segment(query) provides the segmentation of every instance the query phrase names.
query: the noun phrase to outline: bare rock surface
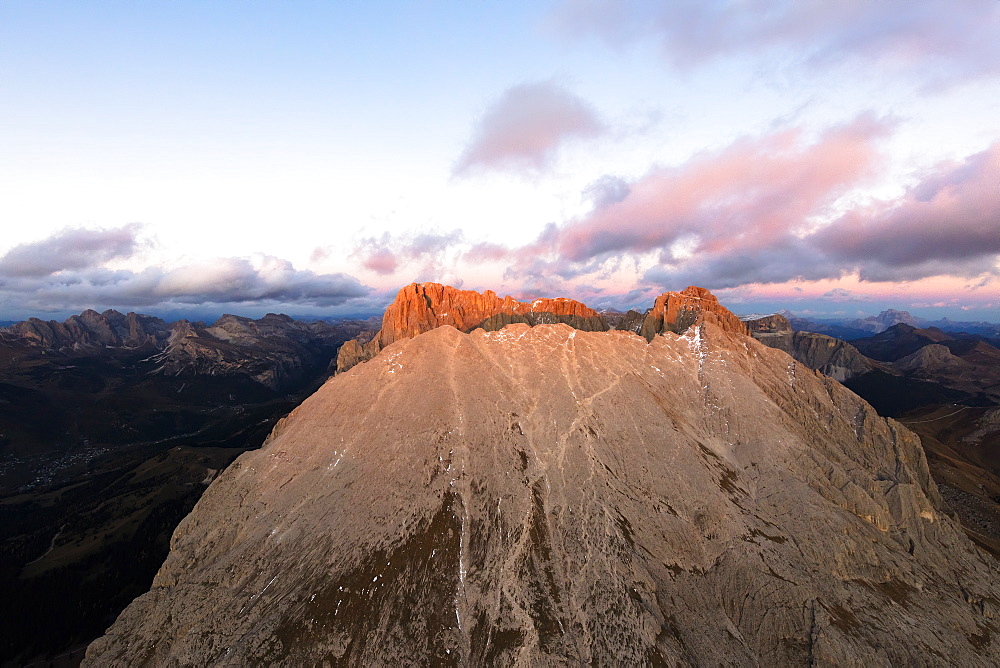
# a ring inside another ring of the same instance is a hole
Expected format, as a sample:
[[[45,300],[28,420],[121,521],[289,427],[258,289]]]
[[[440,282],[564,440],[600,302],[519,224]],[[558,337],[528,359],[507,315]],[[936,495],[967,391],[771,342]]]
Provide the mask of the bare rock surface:
[[[892,367],[867,358],[849,343],[824,334],[802,331],[794,331],[788,319],[778,313],[758,318],[744,321],[751,335],[769,347],[783,350],[805,365],[829,376],[840,382],[868,373],[876,369],[892,373]]]
[[[690,286],[681,292],[667,292],[657,297],[652,309],[646,316],[639,333],[649,341],[657,334],[666,332],[681,333],[686,331],[690,326],[707,321],[712,322],[727,332],[745,334],[749,331],[741,320],[718,302],[717,298],[705,288]]]
[[[380,331],[370,341],[357,340],[338,353],[337,372],[343,372],[375,356],[380,350],[397,341],[413,337],[441,326],[451,326],[465,333],[478,328],[493,331],[517,322],[530,325],[564,323],[583,331],[605,331],[610,327],[598,312],[575,300],[564,298],[542,298],[523,303],[510,296],[500,298],[492,291],[479,292],[459,289],[436,283],[414,283],[402,288],[384,313]]]
[[[829,378],[727,327],[725,318],[706,317],[694,327],[646,340],[629,332],[582,332],[563,324],[463,333],[445,326],[390,344],[375,358],[333,378],[277,426],[263,449],[245,454],[216,479],[177,530],[152,590],[134,601],[87,653],[85,665],[678,665],[996,665],[1000,660],[996,617],[1000,603],[1000,569],[945,515],[917,437]]]

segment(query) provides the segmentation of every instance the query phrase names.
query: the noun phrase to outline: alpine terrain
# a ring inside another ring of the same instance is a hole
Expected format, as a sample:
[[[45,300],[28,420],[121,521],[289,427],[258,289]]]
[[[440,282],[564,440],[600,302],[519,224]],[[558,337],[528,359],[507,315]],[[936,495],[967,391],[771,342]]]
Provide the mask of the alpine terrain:
[[[353,367],[333,377],[277,425],[262,449],[244,453],[213,482],[173,535],[170,553],[152,584],[87,651],[85,665],[537,665],[594,663],[604,665],[994,665],[999,661],[1000,569],[994,559],[973,545],[945,510],[917,437],[835,381],[750,337],[742,323],[699,287],[662,295],[635,331],[609,330],[599,314],[568,306],[558,323],[489,296],[475,313],[468,294],[442,286],[409,286],[387,312],[374,346],[359,341]],[[499,314],[513,322],[500,327],[479,326]]]

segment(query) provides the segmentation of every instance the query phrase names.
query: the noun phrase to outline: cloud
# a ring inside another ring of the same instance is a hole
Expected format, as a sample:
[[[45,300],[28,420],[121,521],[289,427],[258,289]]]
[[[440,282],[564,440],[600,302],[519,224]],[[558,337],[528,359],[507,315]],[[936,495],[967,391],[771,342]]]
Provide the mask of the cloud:
[[[41,277],[68,270],[78,270],[100,265],[115,259],[131,257],[142,245],[138,238],[141,226],[136,223],[119,228],[104,229],[67,228],[42,241],[22,244],[13,248],[0,258],[0,277]]]
[[[654,170],[633,182],[614,185],[622,199],[597,197],[591,213],[559,225],[548,225],[533,243],[515,249],[482,244],[468,251],[476,258],[508,261],[507,279],[540,282],[547,278],[591,280],[609,275],[630,262],[646,267],[639,284],[671,289],[692,283],[715,289],[803,280],[810,281],[856,276],[867,282],[913,281],[942,275],[972,279],[1000,272],[1000,143],[956,163],[942,164],[924,174],[914,186],[892,201],[844,200],[866,185],[881,164],[879,142],[890,132],[894,122],[864,114],[850,123],[832,128],[811,140],[795,129],[781,129],[766,136],[742,139],[719,151],[697,155],[679,166]]]
[[[629,195],[631,190],[629,184],[622,178],[611,175],[604,175],[584,189],[584,196],[591,201],[595,209],[602,209],[623,200]]]
[[[228,305],[237,308],[260,308],[285,305],[296,307],[330,307],[346,304],[369,295],[371,290],[353,277],[342,273],[321,274],[297,269],[287,260],[267,255],[244,258],[220,258],[207,262],[164,267],[151,266],[140,271],[107,268],[108,260],[130,258],[140,245],[135,240],[136,226],[128,226],[114,230],[73,230],[60,232],[48,239],[16,247],[0,259],[0,303],[5,313],[78,312],[91,307],[139,308],[161,310],[179,306]],[[55,256],[57,249],[68,249],[67,257]],[[81,242],[79,247],[68,247],[75,242]]]
[[[442,256],[451,249],[464,241],[464,234],[459,228],[448,232],[421,232],[414,234],[393,235],[387,232],[378,237],[366,237],[359,240],[350,256],[360,261],[363,267],[382,276],[388,276],[394,274],[410,261],[419,261],[425,264],[423,273],[428,274],[440,273]]]
[[[911,280],[937,274],[947,274],[973,277],[989,270],[1000,250],[1000,142],[958,163],[943,163],[898,199],[855,209],[814,236],[815,243],[840,262],[858,264],[863,280]]]
[[[509,89],[487,109],[477,126],[470,142],[454,167],[453,174],[458,176],[486,170],[526,170],[541,171],[548,167],[561,145],[572,139],[597,137],[607,130],[594,109],[584,100],[551,81],[520,84]]]
[[[785,130],[765,137],[739,140],[720,152],[700,154],[681,167],[655,170],[628,187],[629,195],[616,204],[596,210],[592,215],[560,232],[557,244],[560,255],[575,261],[625,251],[640,252],[668,248],[685,237],[698,238],[693,252],[717,252],[734,244],[745,250],[768,244],[805,221],[868,176],[878,160],[875,142],[888,133],[891,123],[866,114],[848,124],[831,129],[812,144],[806,143],[799,130]]]
[[[381,276],[386,276],[395,273],[400,263],[400,259],[397,254],[390,249],[392,238],[389,233],[385,233],[379,237],[367,237],[360,240],[356,245],[351,257],[358,259],[363,267]]]
[[[723,58],[741,58],[769,53],[812,69],[827,68],[852,59],[882,63],[895,70],[909,72],[930,85],[950,85],[962,80],[1000,73],[1000,5],[994,0],[960,0],[951,4],[927,0],[884,0],[879,2],[806,0],[751,0],[737,3],[730,0],[673,0],[669,2],[649,2],[645,0],[569,0],[557,9],[553,18],[558,28],[573,35],[597,35],[616,46],[651,38],[659,41],[666,60],[677,69],[690,69]]]
[[[214,302],[219,303],[292,303],[322,306],[339,304],[351,298],[365,296],[369,291],[355,279],[342,273],[320,274],[304,270],[296,270],[289,261],[268,255],[259,255],[252,258],[219,258],[209,263],[189,265],[169,270],[150,269],[138,275],[139,296],[149,298],[155,298],[184,303]]]

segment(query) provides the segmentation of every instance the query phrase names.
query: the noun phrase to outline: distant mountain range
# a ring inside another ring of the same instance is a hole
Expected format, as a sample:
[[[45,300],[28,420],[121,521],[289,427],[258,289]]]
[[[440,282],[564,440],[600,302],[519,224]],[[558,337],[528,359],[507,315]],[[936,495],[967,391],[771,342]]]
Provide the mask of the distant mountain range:
[[[788,319],[795,331],[807,331],[825,334],[845,340],[850,340],[862,338],[883,332],[893,326],[900,323],[920,328],[928,328],[935,327],[946,332],[962,332],[996,338],[1000,338],[1000,325],[982,321],[956,321],[945,318],[934,320],[929,320],[913,316],[907,311],[888,309],[875,316],[871,316],[861,319],[810,319],[797,316],[788,310],[779,313]]]

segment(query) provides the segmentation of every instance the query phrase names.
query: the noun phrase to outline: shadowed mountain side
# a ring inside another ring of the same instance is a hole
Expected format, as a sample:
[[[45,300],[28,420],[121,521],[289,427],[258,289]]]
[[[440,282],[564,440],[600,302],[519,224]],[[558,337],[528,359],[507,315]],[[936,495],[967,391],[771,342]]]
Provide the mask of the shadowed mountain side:
[[[332,379],[279,424],[263,449],[244,454],[213,483],[172,537],[171,551],[150,592],[137,599],[87,652],[87,665],[183,664],[532,665],[551,663],[635,665],[917,664],[937,661],[986,666],[1000,660],[996,642],[1000,573],[943,513],[917,438],[834,381],[747,337],[725,332],[709,320],[681,336],[669,333],[647,341],[626,332],[581,332],[564,325],[513,325],[497,332],[461,333],[447,326],[392,344],[374,359]]]
[[[909,355],[917,351],[924,346],[950,340],[951,336],[943,331],[932,328],[924,330],[918,329],[908,324],[899,323],[873,336],[854,340],[852,343],[857,349],[870,358],[888,362],[892,362]]]
[[[0,641],[0,666],[45,664],[76,665],[86,645],[101,633],[133,598],[146,591],[166,555],[171,534],[217,472],[246,450],[259,447],[274,424],[326,379],[339,343],[360,333],[366,322],[306,323],[273,314],[257,320],[226,315],[211,326],[183,321],[171,325],[151,316],[89,311],[60,323],[30,320],[0,331],[0,546],[0,618],[5,619]]]
[[[274,391],[286,391],[305,381],[318,368],[326,368],[342,342],[359,333],[362,323],[355,321],[337,323],[297,321],[286,315],[268,314],[258,320],[226,314],[210,325],[184,320],[169,323],[152,316],[108,310],[103,313],[88,310],[61,323],[34,318],[0,329],[0,365],[11,371],[49,355],[74,359],[129,355],[142,350],[156,366],[153,372],[175,376],[244,376]]]
[[[782,350],[810,368],[817,370],[841,382],[870,372],[878,368],[892,374],[892,367],[874,362],[863,355],[851,345],[838,339],[822,334],[793,330],[788,319],[778,313],[765,317],[748,320],[744,323],[753,337],[770,347]]]
[[[639,334],[646,316],[650,311],[648,308],[645,313],[641,313],[635,310],[630,310],[626,312],[608,311],[602,311],[602,315],[608,324],[610,329],[628,331]]]

